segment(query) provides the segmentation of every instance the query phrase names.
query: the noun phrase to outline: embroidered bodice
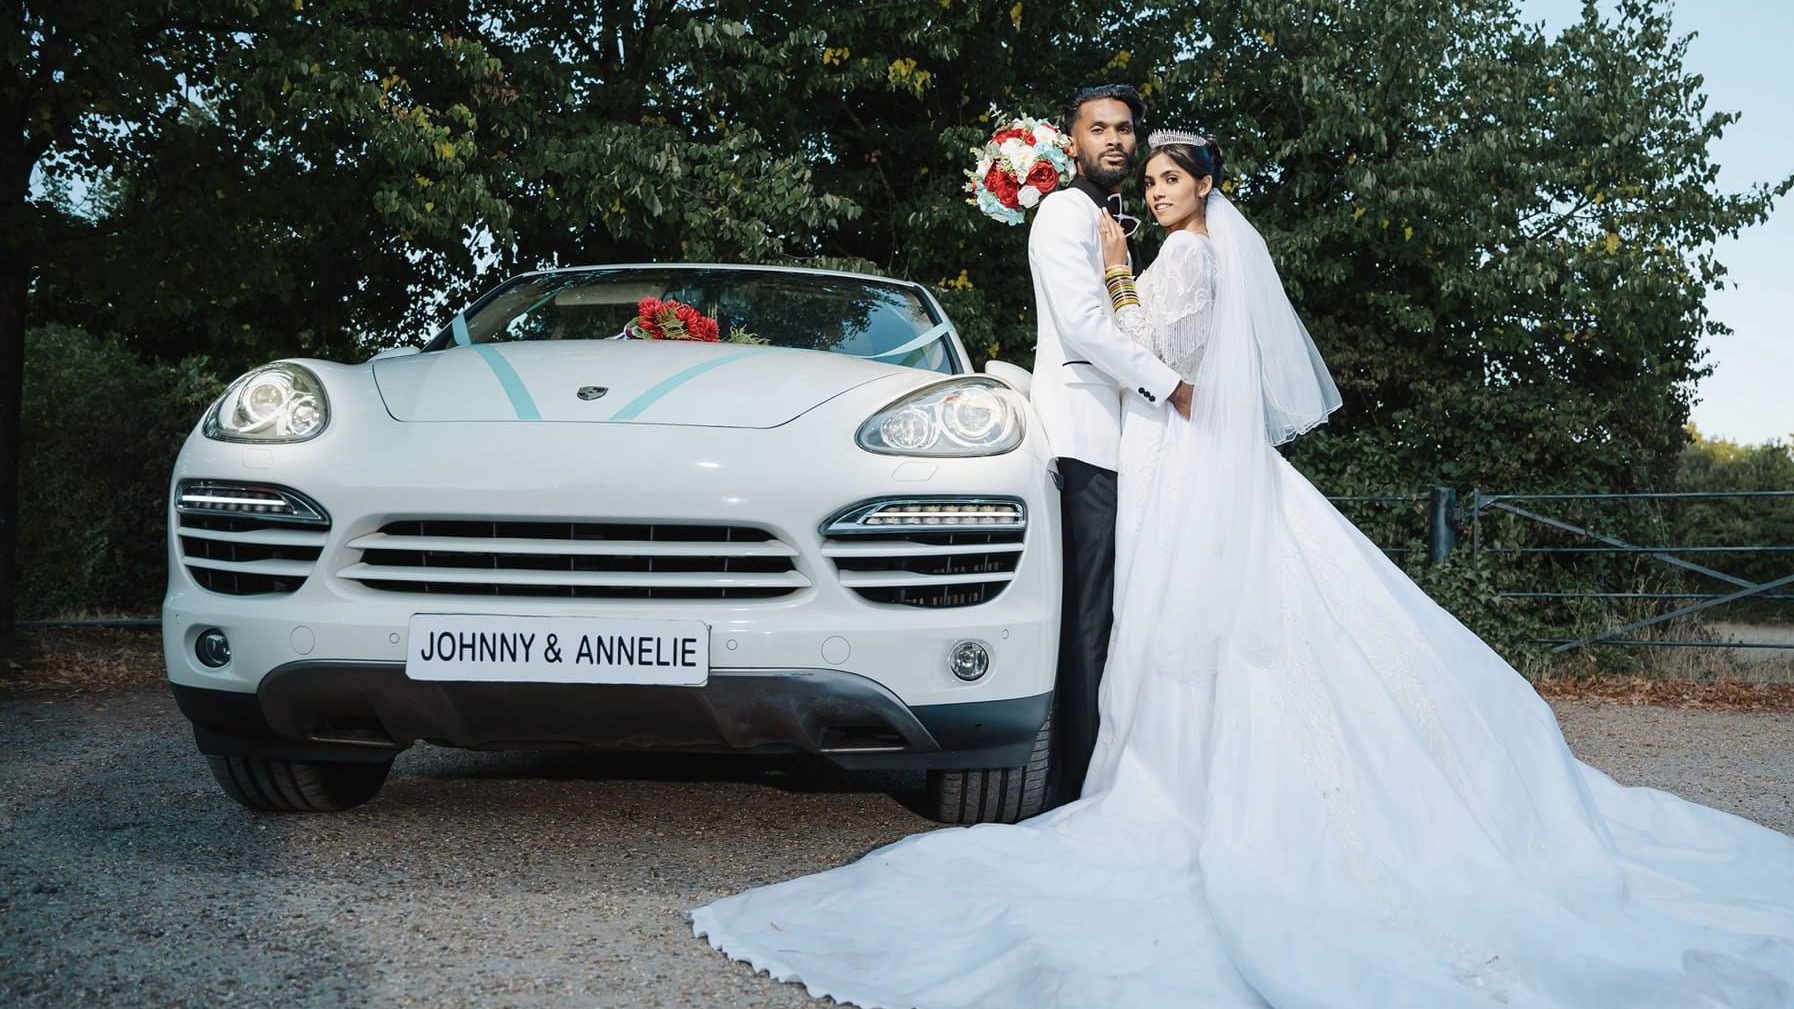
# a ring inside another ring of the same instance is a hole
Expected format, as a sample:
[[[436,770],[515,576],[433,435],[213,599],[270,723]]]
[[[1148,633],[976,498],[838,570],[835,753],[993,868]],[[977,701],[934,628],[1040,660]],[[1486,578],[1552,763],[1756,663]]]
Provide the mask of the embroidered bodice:
[[[1157,258],[1136,281],[1140,305],[1123,307],[1116,315],[1116,324],[1134,340],[1175,370],[1186,381],[1193,382],[1211,329],[1215,287],[1215,268],[1213,246],[1208,236],[1180,230],[1168,237]]]

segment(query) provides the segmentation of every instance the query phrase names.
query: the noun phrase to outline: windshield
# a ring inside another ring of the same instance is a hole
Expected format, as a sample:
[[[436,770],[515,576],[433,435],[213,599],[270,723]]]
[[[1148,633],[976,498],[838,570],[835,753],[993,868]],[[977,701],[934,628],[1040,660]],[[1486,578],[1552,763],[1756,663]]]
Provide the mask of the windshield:
[[[429,350],[464,342],[476,344],[544,340],[625,338],[642,299],[677,300],[716,320],[721,341],[821,350],[949,374],[960,370],[946,324],[912,286],[892,282],[796,272],[746,269],[650,268],[568,271],[518,278],[486,296],[431,343]]]

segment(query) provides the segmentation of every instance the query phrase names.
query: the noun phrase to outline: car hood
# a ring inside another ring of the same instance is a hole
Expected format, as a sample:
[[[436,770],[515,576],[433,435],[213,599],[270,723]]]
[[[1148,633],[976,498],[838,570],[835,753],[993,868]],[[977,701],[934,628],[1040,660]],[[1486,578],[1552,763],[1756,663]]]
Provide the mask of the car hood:
[[[852,388],[917,371],[833,353],[775,347],[665,341],[603,340],[529,342],[464,346],[372,362],[374,378],[389,414],[403,422],[534,421],[667,424],[748,428],[773,428]]]

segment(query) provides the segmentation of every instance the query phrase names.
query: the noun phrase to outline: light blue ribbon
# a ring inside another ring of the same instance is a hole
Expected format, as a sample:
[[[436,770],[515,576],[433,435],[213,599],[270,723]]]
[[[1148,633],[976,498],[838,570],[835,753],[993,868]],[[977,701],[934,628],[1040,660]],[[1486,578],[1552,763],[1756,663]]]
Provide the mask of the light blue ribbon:
[[[943,338],[953,328],[947,323],[941,323],[896,348],[873,354],[846,354],[860,359],[875,360],[902,356]]]
[[[659,382],[622,407],[611,417],[610,421],[628,421],[638,416],[654,403],[675,389],[700,375],[729,363],[751,356],[790,349],[781,347],[761,346],[722,356],[684,369]]]
[[[509,399],[518,420],[542,420],[540,412],[521,379],[496,346],[486,343],[472,345],[464,313],[457,313],[450,322],[453,339],[457,346],[471,346],[489,366]],[[705,373],[738,360],[765,353],[793,349],[784,347],[760,346],[729,354],[688,367],[660,381],[626,404],[609,418],[612,422],[633,420],[674,390]],[[895,348],[872,354],[845,354],[859,359],[874,360],[901,357],[943,339],[952,329],[951,324],[941,323]]]
[[[527,389],[514,369],[497,348],[490,344],[483,343],[472,347],[482,357],[493,372],[507,395],[518,420],[537,421],[543,419]],[[465,325],[462,321],[458,333],[465,333]],[[461,321],[461,316],[457,315],[456,319]]]

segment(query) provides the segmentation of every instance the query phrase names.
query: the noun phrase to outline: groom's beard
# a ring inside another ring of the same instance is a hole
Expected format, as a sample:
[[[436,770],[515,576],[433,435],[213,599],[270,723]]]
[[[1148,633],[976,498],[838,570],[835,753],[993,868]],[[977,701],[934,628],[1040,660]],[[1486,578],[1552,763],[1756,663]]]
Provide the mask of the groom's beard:
[[[1133,169],[1134,155],[1128,155],[1124,163],[1113,167],[1105,164],[1100,160],[1104,152],[1098,152],[1094,158],[1087,158],[1080,154],[1077,160],[1078,171],[1094,183],[1107,189],[1114,189],[1120,186]]]

